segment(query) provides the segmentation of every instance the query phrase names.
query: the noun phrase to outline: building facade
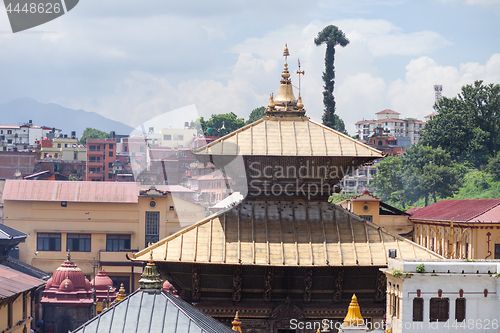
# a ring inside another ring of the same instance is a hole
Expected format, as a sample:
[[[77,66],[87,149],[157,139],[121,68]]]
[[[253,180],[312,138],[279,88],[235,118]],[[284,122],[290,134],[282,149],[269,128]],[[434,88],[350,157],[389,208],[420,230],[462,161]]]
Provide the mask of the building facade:
[[[356,131],[356,135],[359,140],[366,140],[374,134],[377,128],[382,128],[385,134],[396,137],[406,137],[410,138],[412,144],[419,142],[422,129],[424,128],[425,122],[412,118],[400,119],[400,113],[389,109],[387,109],[376,113],[376,119],[370,120],[362,120],[355,123]]]
[[[462,199],[460,200],[442,200],[426,207],[413,209],[409,218],[415,227],[414,238],[415,242],[435,252],[448,258],[467,259],[500,259],[500,199]]]
[[[116,158],[116,140],[112,139],[87,139],[87,157],[86,180],[89,181],[114,181],[113,172],[113,164]]]
[[[21,261],[32,265],[46,272],[53,272],[65,258],[67,251],[71,251],[73,260],[89,279],[93,278],[95,268],[102,267],[114,282],[117,289],[123,282],[128,292],[136,288],[138,277],[142,271],[141,266],[127,260],[127,254],[145,247],[205,217],[205,208],[191,202],[174,196],[162,189],[143,189],[135,183],[106,182],[102,183],[88,182],[7,180],[4,191],[4,223],[30,235],[26,242],[19,245],[19,257]]]
[[[381,200],[367,191],[364,191],[363,193],[350,199],[343,201],[337,204],[364,219],[387,229],[396,234],[404,236],[409,235],[411,240],[411,234],[414,228],[412,223],[408,218],[410,215],[400,210],[385,203]]]
[[[412,261],[389,259],[388,267],[380,270],[387,276],[387,325],[392,333],[409,332],[498,332],[500,317],[500,301],[498,297],[500,290],[500,284],[497,275],[500,271],[500,265],[498,261],[465,262],[460,260]]]

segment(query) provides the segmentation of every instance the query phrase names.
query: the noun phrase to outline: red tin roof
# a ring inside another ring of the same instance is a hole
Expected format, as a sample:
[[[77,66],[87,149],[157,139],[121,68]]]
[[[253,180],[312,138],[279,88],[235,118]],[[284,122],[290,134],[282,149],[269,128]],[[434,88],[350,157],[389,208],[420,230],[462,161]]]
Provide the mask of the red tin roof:
[[[23,200],[46,201],[91,202],[120,202],[137,203],[140,188],[136,183],[118,182],[101,182],[79,181],[51,181],[25,180],[6,180],[3,196],[3,200]]]
[[[409,219],[414,220],[445,221],[450,221],[453,217],[454,222],[495,223],[500,223],[500,199],[460,199],[458,200],[443,200],[426,207],[423,207],[413,212]]]
[[[45,284],[45,281],[20,272],[4,265],[0,265],[0,299],[4,299],[29,290]]]

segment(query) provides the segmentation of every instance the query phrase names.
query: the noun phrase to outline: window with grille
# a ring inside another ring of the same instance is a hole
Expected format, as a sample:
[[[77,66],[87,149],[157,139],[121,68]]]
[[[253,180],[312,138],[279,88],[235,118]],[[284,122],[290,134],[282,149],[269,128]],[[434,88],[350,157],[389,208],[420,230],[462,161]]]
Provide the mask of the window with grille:
[[[431,322],[438,321],[447,321],[449,318],[449,299],[447,298],[431,298],[430,301],[430,320]]]
[[[61,251],[61,234],[59,233],[38,233],[37,236],[37,251]]]
[[[91,250],[91,235],[89,234],[67,234],[67,251],[74,252],[90,252]]]
[[[126,250],[131,248],[131,235],[129,234],[108,234],[106,237],[106,250],[109,251],[119,251]]]
[[[465,298],[457,298],[455,302],[455,318],[457,322],[462,322],[465,320],[466,308],[466,302]]]
[[[423,307],[424,301],[423,303],[423,298],[414,298],[413,301],[413,321],[423,321]]]
[[[146,245],[147,247],[149,242],[154,243],[158,241],[159,239],[159,225],[160,213],[158,212],[146,212],[145,230],[146,236]]]
[[[495,244],[495,259],[500,259],[500,244]]]

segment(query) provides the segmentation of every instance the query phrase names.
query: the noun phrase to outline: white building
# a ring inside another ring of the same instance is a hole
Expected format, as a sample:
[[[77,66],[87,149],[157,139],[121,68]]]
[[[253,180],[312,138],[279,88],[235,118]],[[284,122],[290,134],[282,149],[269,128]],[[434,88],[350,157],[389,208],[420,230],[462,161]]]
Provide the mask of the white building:
[[[420,141],[420,133],[424,126],[425,122],[412,118],[400,119],[400,113],[389,109],[387,109],[376,113],[377,120],[362,120],[355,123],[357,137],[361,140],[366,140],[375,133],[375,128],[383,128],[385,133],[390,136],[401,137],[409,137],[412,144]]]
[[[388,268],[379,269],[387,275],[387,323],[390,327],[392,333],[411,332],[499,332],[500,324],[500,261],[488,261],[466,262],[462,260],[412,261],[404,261],[400,259],[389,259]]]
[[[197,129],[184,128],[184,129],[164,128],[160,130],[160,147],[189,147],[191,143],[197,135]]]
[[[61,130],[59,129],[51,128],[43,126],[33,126],[31,119],[29,122],[21,126],[5,125],[0,125],[0,150],[4,151],[15,150],[19,151],[34,148],[35,142],[47,137],[54,138],[59,137]]]

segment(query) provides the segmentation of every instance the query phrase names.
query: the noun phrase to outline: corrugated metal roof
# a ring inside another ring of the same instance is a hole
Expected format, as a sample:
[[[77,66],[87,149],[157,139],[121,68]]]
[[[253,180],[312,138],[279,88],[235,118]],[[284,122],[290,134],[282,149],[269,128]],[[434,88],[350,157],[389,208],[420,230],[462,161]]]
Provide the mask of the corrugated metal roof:
[[[109,202],[132,203],[137,203],[140,190],[147,190],[151,185],[141,186],[133,182],[101,182],[79,181],[56,181],[34,180],[6,180],[3,196],[3,200],[22,200],[45,201],[91,202]],[[178,192],[195,193],[191,189],[178,185],[155,185],[156,189],[174,193]]]
[[[139,187],[136,183],[118,182],[101,182],[79,181],[49,181],[27,180],[6,180],[3,196],[3,200],[22,200],[45,201],[63,201],[74,202],[78,201],[87,202],[123,202],[134,203],[138,202]]]
[[[197,155],[263,155],[286,156],[330,156],[379,157],[383,156],[381,152],[332,129],[328,127],[310,120],[308,117],[271,117],[267,116],[259,120],[193,151]]]
[[[414,220],[443,221],[450,222],[452,217],[455,222],[500,222],[500,199],[459,199],[457,200],[442,200],[426,207],[423,207],[413,212],[409,219]]]
[[[389,249],[396,249],[400,259],[443,259],[439,255],[419,245],[390,232],[339,207],[323,202],[248,201],[209,217],[200,222],[164,239],[133,255],[135,260],[148,261],[151,250],[156,262],[176,262],[283,266],[386,266]]]
[[[31,289],[45,284],[45,281],[36,278],[20,272],[13,269],[0,264],[0,299],[4,299]]]
[[[232,330],[196,309],[192,306],[180,299],[163,291],[138,289],[124,299],[75,330],[73,333],[100,333],[123,332],[132,333],[136,332],[147,333],[235,333]]]

